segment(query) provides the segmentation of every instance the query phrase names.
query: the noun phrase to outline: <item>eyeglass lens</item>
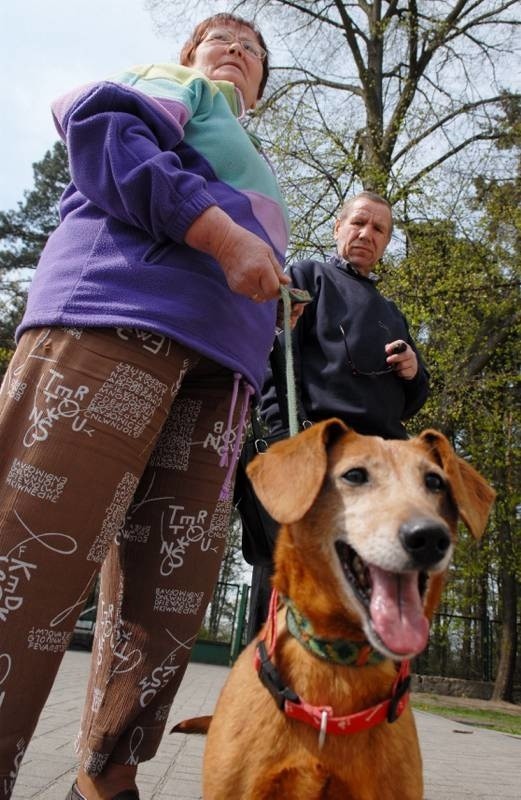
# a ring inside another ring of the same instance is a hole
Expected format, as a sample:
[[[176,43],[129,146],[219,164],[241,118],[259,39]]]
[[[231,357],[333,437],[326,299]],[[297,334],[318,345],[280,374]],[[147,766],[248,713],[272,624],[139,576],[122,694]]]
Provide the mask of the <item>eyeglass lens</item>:
[[[213,41],[228,45],[238,42],[247,53],[261,60],[265,59],[266,52],[259,44],[252,40],[238,36],[237,34],[229,30],[216,29],[208,32],[204,38],[205,41]]]

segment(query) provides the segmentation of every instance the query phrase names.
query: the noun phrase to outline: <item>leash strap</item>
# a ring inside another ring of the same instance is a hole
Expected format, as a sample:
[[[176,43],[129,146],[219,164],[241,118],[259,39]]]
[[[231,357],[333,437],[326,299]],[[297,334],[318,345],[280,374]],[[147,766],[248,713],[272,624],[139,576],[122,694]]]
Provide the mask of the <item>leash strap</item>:
[[[258,642],[263,645],[267,660],[271,659],[274,653],[277,636],[277,620],[278,594],[277,590],[273,587],[270,597],[269,608],[265,627],[262,638]],[[254,658],[254,664],[256,671],[259,671],[261,663],[263,660],[256,647]],[[266,641],[269,640],[269,649],[266,648]]]
[[[280,293],[282,298],[284,311],[283,322],[285,342],[286,375],[289,433],[291,437],[298,433],[298,424],[296,390],[292,344],[291,321],[291,302],[288,290],[284,285],[280,285]]]

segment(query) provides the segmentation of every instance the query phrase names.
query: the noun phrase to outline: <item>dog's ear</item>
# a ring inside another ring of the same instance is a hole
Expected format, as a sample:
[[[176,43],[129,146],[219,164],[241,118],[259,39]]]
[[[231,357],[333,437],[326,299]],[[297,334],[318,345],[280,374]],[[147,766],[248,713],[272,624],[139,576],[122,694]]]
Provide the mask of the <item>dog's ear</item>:
[[[422,432],[418,438],[424,443],[430,453],[444,470],[449,480],[451,492],[461,518],[464,523],[473,536],[478,540],[483,535],[496,493],[483,477],[467,462],[456,455],[451,445],[444,435],[437,431],[429,429]]]
[[[259,498],[270,515],[279,523],[292,523],[302,518],[314,502],[321,488],[327,469],[327,446],[349,430],[340,420],[333,418],[323,422],[317,423],[296,435],[273,444],[267,452],[257,455],[247,467],[247,472]]]

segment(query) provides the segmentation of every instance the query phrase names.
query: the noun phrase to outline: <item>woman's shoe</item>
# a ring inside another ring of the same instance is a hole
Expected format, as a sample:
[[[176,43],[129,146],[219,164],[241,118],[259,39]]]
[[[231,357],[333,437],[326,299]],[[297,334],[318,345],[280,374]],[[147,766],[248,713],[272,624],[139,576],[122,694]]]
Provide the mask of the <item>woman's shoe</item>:
[[[118,793],[111,800],[139,800],[139,795],[137,791],[133,790],[125,790]],[[65,799],[66,800],[87,800],[79,791],[75,782],[71,788]]]

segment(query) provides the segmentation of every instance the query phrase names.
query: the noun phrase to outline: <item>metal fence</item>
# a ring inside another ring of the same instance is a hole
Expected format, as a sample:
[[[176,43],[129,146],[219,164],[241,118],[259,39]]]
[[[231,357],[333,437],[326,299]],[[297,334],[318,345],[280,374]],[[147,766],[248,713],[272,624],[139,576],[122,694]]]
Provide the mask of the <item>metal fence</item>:
[[[433,619],[428,646],[424,652],[413,661],[412,668],[417,674],[490,682],[495,681],[498,659],[501,629],[499,620],[446,613],[437,613]],[[233,663],[246,643],[246,619],[250,586],[246,584],[219,582],[204,617],[193,656],[194,660],[225,664]],[[84,633],[84,619],[89,623],[89,642],[83,646],[90,646],[95,618],[95,605],[91,605],[82,612],[75,628],[76,643],[85,644],[79,640]],[[521,686],[521,656],[518,656],[514,681],[516,685]],[[521,627],[518,631],[518,641],[521,641]]]
[[[451,613],[437,613],[432,621],[429,643],[425,651],[412,662],[412,670],[418,674],[491,682],[495,680],[498,662],[501,628],[500,621],[486,617],[481,618]],[[206,613],[198,640],[226,643],[229,648],[231,664],[245,644],[245,624],[249,587],[245,584],[219,583]],[[518,656],[514,683],[521,686],[521,656]],[[518,633],[518,641],[521,641],[521,628]]]
[[[233,663],[245,644],[246,615],[248,602],[249,588],[248,584],[240,584],[219,582],[216,586],[212,599],[206,611],[193,655],[194,660],[209,661],[213,663]]]
[[[431,627],[429,643],[425,651],[415,659],[412,666],[414,671],[420,674],[433,675],[477,681],[494,681],[497,668],[501,630],[499,621],[487,617],[479,618],[456,614],[440,613],[435,615]],[[515,679],[515,684],[521,684],[521,658],[518,657]]]

